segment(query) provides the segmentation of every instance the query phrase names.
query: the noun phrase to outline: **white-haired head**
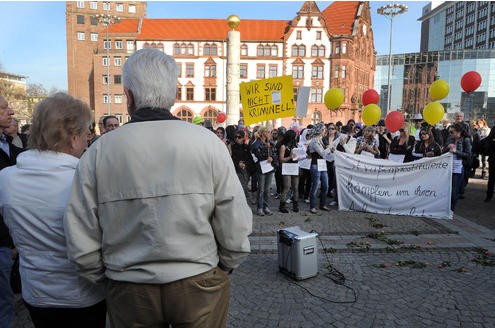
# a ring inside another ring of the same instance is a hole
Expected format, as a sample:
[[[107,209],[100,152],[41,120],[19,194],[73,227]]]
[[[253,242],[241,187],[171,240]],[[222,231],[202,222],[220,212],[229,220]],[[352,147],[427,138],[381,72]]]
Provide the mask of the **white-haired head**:
[[[122,74],[122,80],[124,89],[128,98],[128,109],[130,114],[138,109],[148,107],[155,108],[170,109],[175,102],[176,94],[178,70],[175,60],[170,56],[155,48],[146,48],[137,51],[127,59],[123,67]]]

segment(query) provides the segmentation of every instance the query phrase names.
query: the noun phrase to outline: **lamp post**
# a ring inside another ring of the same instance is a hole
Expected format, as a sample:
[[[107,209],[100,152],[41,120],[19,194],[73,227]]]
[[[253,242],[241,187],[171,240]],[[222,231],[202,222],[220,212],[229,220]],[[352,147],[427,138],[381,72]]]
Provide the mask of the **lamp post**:
[[[107,105],[108,103],[107,115],[111,115],[111,108],[110,85],[110,55],[109,51],[110,47],[109,40],[109,24],[116,24],[120,22],[120,17],[114,15],[106,14],[98,14],[94,16],[97,19],[98,23],[103,25],[106,29],[106,41],[104,42],[104,47],[106,48],[107,66]],[[106,47],[105,46],[107,42]]]
[[[389,50],[388,76],[387,84],[388,88],[387,95],[387,113],[391,111],[390,109],[391,105],[391,82],[390,84],[392,65],[392,40],[393,20],[395,16],[405,13],[408,9],[408,6],[402,4],[395,3],[382,6],[377,9],[377,13],[384,16],[388,17],[390,20],[390,27]]]

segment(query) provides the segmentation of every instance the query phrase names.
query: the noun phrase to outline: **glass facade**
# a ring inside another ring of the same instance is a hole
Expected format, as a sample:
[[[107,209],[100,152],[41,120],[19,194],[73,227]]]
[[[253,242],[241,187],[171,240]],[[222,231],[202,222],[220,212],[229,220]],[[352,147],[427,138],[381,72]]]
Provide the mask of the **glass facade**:
[[[402,110],[406,116],[411,116],[416,112],[420,112],[428,103],[432,101],[427,93],[428,88],[435,79],[442,79],[449,83],[450,91],[447,97],[439,101],[444,107],[448,117],[452,118],[454,113],[460,110],[464,112],[466,121],[484,117],[491,127],[495,122],[495,50],[489,50],[471,50],[437,51],[425,53],[417,53],[393,55],[393,73],[391,77],[392,110]],[[380,105],[382,112],[386,113],[387,101],[387,93],[388,55],[377,56],[377,61],[374,85],[375,90],[380,93]],[[468,95],[461,87],[460,82],[463,75],[469,71],[476,71],[482,76],[482,82],[479,88]],[[409,110],[411,103],[417,101],[417,106],[415,111]],[[416,78],[415,84],[410,82],[411,76]],[[412,100],[410,94],[417,96]],[[416,73],[411,75],[411,71]]]

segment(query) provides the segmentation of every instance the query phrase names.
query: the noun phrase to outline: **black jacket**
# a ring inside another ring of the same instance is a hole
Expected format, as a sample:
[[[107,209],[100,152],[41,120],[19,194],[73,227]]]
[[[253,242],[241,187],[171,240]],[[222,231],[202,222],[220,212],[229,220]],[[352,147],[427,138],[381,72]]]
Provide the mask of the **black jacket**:
[[[9,144],[10,152],[10,157],[0,148],[0,171],[6,167],[11,166],[16,164],[16,159],[19,153],[20,153],[24,150],[11,144],[12,138],[7,136],[7,140]],[[13,248],[13,243],[9,233],[8,229],[3,220],[3,218],[0,214],[0,247],[9,247]],[[9,186],[0,186],[1,188],[5,188]]]

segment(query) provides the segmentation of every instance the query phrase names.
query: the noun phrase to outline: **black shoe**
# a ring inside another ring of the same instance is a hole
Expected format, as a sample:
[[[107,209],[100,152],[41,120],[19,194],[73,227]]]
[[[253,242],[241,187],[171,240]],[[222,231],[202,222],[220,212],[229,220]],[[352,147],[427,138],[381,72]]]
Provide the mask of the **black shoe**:
[[[461,193],[458,197],[458,199],[465,199],[465,196],[462,194]]]
[[[484,200],[484,202],[490,202],[492,198],[492,196],[487,196]]]
[[[279,208],[279,211],[282,213],[289,213],[289,211],[285,208]]]
[[[321,205],[320,210],[326,211],[330,211],[330,209],[326,206],[322,206]]]
[[[298,203],[295,203],[294,201],[293,206],[293,211],[297,213],[298,211],[299,213],[299,210]]]

